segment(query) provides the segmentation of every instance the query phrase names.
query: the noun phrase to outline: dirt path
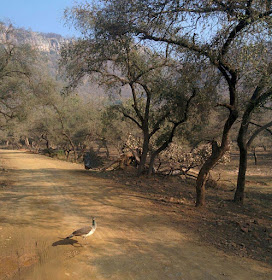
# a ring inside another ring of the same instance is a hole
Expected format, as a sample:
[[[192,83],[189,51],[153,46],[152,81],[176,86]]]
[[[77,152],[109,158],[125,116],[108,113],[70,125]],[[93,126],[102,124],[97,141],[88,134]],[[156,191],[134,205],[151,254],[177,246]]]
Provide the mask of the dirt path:
[[[228,256],[212,248],[201,246],[193,241],[194,237],[184,229],[179,219],[179,213],[174,213],[153,203],[149,200],[126,191],[128,187],[116,186],[111,181],[94,178],[79,165],[53,160],[42,156],[29,154],[22,151],[0,150],[1,167],[5,169],[0,172],[0,233],[0,279],[45,280],[82,279],[151,280],[169,279],[178,280],[229,280],[272,279],[272,271],[260,263]],[[85,241],[79,238],[68,241],[62,240],[75,229],[89,223],[92,216],[96,217],[98,225],[97,230],[93,236]]]

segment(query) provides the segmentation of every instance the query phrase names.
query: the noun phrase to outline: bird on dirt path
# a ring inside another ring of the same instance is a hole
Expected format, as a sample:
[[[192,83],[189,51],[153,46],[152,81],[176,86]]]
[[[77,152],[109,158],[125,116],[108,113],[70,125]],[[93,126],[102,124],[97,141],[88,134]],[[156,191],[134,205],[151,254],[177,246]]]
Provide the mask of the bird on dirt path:
[[[93,234],[95,231],[97,227],[96,221],[95,218],[92,218],[92,225],[90,226],[84,227],[79,229],[75,231],[70,235],[65,239],[69,239],[73,237],[74,236],[80,236],[84,238],[85,238]]]

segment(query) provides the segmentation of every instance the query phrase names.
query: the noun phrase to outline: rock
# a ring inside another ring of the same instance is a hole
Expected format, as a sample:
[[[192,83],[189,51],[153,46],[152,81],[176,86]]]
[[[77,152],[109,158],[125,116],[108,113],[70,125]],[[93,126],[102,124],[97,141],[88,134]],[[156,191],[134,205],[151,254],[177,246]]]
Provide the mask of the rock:
[[[248,231],[250,230],[246,227],[241,227],[241,231],[245,232],[246,233],[250,232]]]
[[[258,233],[257,232],[253,232],[252,234],[254,238],[255,237],[257,239],[261,238],[260,237]]]

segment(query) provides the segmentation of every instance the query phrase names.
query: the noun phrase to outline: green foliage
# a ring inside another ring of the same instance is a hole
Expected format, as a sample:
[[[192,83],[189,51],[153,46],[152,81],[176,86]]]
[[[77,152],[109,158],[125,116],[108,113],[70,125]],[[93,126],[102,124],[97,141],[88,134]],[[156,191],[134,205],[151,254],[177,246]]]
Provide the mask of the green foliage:
[[[61,65],[66,71],[71,87],[76,87],[83,78],[87,76],[99,82],[114,100],[120,102],[114,107],[126,118],[134,124],[136,128],[142,131],[143,155],[149,150],[158,153],[165,148],[171,142],[177,127],[187,121],[189,114],[189,106],[197,114],[198,122],[204,121],[204,107],[207,115],[212,98],[217,94],[215,88],[218,82],[217,73],[213,79],[207,74],[212,70],[204,64],[196,63],[197,58],[192,60],[188,52],[174,48],[169,45],[156,45],[151,48],[140,43],[133,38],[133,24],[130,26],[130,18],[126,16],[124,9],[130,13],[137,12],[137,8],[145,7],[146,2],[134,7],[130,1],[126,3],[115,1],[116,7],[107,1],[100,6],[79,5],[66,12],[67,19],[82,31],[83,38],[69,44],[62,49]],[[196,102],[192,99],[196,96],[200,96]],[[139,13],[145,13],[142,9]],[[105,16],[109,11],[109,16]],[[162,21],[159,25],[163,25]]]
[[[0,24],[0,122],[2,127],[7,126],[7,122],[16,117],[23,119],[25,116],[23,108],[28,103],[28,96],[32,91],[30,82],[33,69],[35,64],[36,54],[28,45],[17,45],[13,36],[14,30],[12,26],[5,26],[4,24]]]

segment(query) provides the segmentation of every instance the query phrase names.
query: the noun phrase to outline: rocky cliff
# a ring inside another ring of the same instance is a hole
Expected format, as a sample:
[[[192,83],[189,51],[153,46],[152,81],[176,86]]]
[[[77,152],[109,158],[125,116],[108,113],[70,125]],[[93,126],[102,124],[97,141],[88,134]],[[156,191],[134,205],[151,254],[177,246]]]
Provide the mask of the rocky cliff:
[[[29,44],[34,47],[43,52],[53,53],[57,53],[60,51],[61,45],[62,44],[69,41],[69,40],[65,38],[58,34],[52,33],[42,33],[34,32],[30,30],[26,30],[21,28],[17,29],[16,29],[14,33],[15,39],[19,44],[23,43],[25,44]]]

